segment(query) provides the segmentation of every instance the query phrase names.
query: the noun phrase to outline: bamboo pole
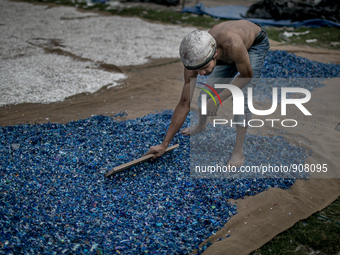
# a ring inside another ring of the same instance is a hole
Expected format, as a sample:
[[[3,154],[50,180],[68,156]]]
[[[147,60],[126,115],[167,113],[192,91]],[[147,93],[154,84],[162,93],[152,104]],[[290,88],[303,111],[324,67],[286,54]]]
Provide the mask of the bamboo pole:
[[[136,165],[148,160],[149,160],[156,155],[153,154],[149,154],[149,155],[144,156],[137,159],[124,164],[118,166],[113,168],[107,172],[104,176],[107,177],[122,171]],[[178,144],[170,146],[166,149],[165,153],[169,152],[179,147],[179,144]]]

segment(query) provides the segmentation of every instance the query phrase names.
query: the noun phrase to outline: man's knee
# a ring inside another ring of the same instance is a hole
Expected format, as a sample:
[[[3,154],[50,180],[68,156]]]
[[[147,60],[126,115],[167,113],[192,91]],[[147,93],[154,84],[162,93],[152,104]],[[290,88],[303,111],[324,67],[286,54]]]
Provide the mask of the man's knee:
[[[243,127],[248,127],[249,119],[250,121],[252,117],[252,113],[250,112],[245,112],[245,114],[243,115],[234,115],[234,119],[232,123],[232,125],[237,125]]]

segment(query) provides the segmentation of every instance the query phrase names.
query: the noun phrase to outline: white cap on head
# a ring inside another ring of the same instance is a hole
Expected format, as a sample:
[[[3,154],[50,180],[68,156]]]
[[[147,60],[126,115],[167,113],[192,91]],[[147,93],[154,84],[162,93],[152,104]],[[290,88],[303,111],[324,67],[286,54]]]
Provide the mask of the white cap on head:
[[[201,68],[211,61],[215,54],[217,45],[215,39],[208,32],[196,30],[190,33],[184,37],[180,45],[180,56],[183,63],[186,68],[190,70],[195,70]]]

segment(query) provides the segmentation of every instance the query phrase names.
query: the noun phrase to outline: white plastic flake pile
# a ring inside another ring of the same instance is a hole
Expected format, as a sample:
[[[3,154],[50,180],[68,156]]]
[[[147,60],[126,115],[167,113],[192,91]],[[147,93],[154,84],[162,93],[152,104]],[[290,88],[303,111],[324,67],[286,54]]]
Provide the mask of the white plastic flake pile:
[[[105,71],[98,69],[98,62],[120,66],[145,64],[149,58],[170,58],[179,57],[178,49],[181,39],[195,28],[183,28],[179,26],[154,24],[143,21],[138,18],[127,18],[116,16],[102,16],[89,12],[79,12],[73,7],[61,7],[49,8],[44,5],[38,5],[0,0],[0,106],[27,102],[34,103],[46,103],[64,100],[67,97],[84,92],[93,92],[108,84],[117,85],[119,81],[126,78],[124,74]],[[73,54],[77,58],[54,54],[46,53],[45,49],[62,51]],[[80,61],[76,58],[87,59],[87,61]]]
[[[1,77],[1,98],[0,105],[11,104],[16,104],[24,102],[37,103],[45,103],[61,101],[67,97],[83,92],[95,92],[101,87],[108,84],[117,85],[117,80],[125,78],[125,75],[120,73],[111,73],[96,69],[91,69],[96,66],[91,62],[82,62],[73,60],[69,57],[63,56],[42,54],[38,57],[40,62],[36,64],[37,56],[33,56],[9,60],[2,64],[1,70],[6,74],[6,78]]]

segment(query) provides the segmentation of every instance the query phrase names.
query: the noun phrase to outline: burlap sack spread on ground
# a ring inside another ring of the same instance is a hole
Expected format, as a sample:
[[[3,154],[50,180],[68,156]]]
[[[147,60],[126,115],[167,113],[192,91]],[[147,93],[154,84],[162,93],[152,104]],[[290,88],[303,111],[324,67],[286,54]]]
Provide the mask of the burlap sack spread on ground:
[[[300,128],[293,128],[288,132],[281,135],[294,146],[302,146],[309,151],[313,151],[313,156],[306,160],[305,164],[327,164],[328,172],[314,176],[322,178],[296,181],[290,190],[270,189],[255,196],[233,201],[237,206],[238,213],[214,236],[212,236],[207,240],[214,243],[202,254],[247,254],[262,246],[278,234],[293,226],[298,221],[307,218],[312,214],[323,209],[335,200],[340,194],[340,132],[334,129],[340,121],[340,96],[339,92],[340,78],[334,78],[324,82],[325,86],[312,91],[312,98],[305,106],[312,113],[311,117],[303,116],[300,111],[292,107],[288,108],[287,115],[298,121]],[[264,135],[269,130],[274,133],[276,128],[262,129]],[[278,110],[278,114],[270,115],[270,118],[281,119]],[[233,107],[230,102],[226,107]],[[219,238],[225,238],[220,241],[215,241]],[[253,118],[261,119],[260,115]],[[263,109],[269,109],[262,105]]]

